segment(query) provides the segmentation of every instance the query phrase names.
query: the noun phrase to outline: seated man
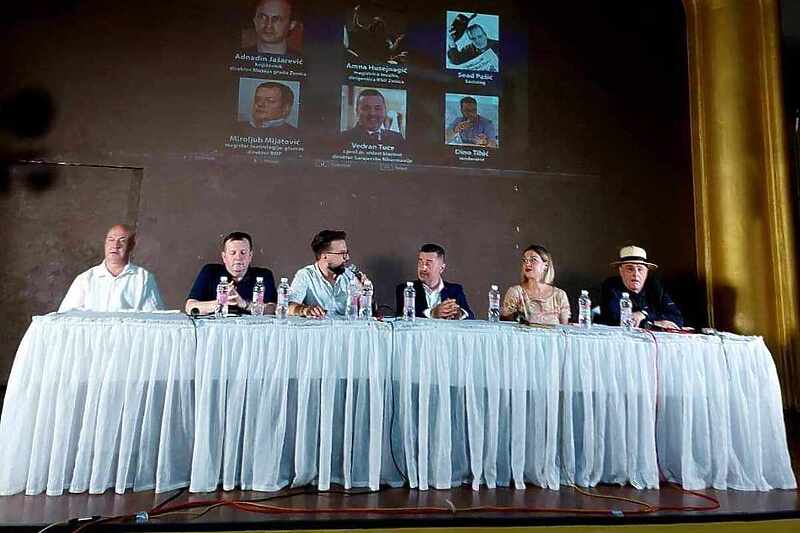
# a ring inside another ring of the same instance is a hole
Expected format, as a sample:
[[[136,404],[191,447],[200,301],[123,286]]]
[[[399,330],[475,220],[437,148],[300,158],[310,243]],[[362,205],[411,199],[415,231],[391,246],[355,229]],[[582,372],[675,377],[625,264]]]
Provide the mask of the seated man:
[[[323,230],[314,237],[311,244],[316,259],[314,263],[298,270],[291,284],[289,315],[317,318],[324,318],[326,314],[344,316],[346,312],[349,284],[355,279],[360,289],[368,280],[363,273],[354,274],[348,267],[349,253],[346,240],[346,232],[334,230]]]
[[[601,322],[610,325],[620,325],[620,300],[623,292],[627,292],[633,305],[632,316],[635,327],[648,327],[652,325],[667,329],[677,329],[683,326],[683,320],[680,310],[657,280],[648,276],[649,270],[657,269],[657,265],[647,261],[646,250],[636,246],[625,246],[619,252],[620,259],[611,265],[618,267],[619,275],[608,279],[603,283],[601,299]]]
[[[224,264],[207,264],[199,272],[186,301],[185,310],[187,314],[191,314],[193,309],[197,309],[197,314],[212,314],[216,309],[216,289],[222,276],[226,276],[231,286],[228,299],[229,310],[233,312],[249,312],[253,290],[257,277],[262,277],[265,288],[264,301],[266,305],[265,313],[269,314],[274,313],[274,306],[277,296],[273,275],[269,269],[250,266],[253,255],[252,237],[248,234],[243,232],[232,232],[223,239],[221,257]]]
[[[415,309],[417,317],[452,319],[474,319],[474,315],[469,307],[461,285],[444,281],[441,276],[446,267],[445,260],[445,250],[437,244],[425,244],[419,249],[417,267],[418,280],[413,283],[416,293]],[[404,292],[406,284],[402,283],[396,287],[396,316],[403,316]]]
[[[104,261],[77,276],[70,287],[59,308],[59,313],[72,309],[81,309],[95,311],[151,311],[165,308],[154,276],[146,270],[129,262],[130,257],[135,245],[135,231],[127,225],[118,224],[111,227],[106,234],[104,249]]]

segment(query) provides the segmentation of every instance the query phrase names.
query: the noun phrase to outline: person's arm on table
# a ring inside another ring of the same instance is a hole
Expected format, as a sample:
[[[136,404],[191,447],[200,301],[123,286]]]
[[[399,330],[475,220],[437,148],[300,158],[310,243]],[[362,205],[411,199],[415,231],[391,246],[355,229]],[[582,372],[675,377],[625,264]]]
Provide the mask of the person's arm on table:
[[[88,276],[81,274],[74,279],[67,292],[58,309],[58,312],[65,312],[74,309],[81,309],[85,307],[86,295],[88,291]]]
[[[654,325],[666,329],[679,329],[684,326],[683,318],[679,308],[672,300],[666,290],[663,290],[661,296],[660,307],[658,311],[652,314],[651,319]]]
[[[291,290],[289,298],[288,314],[292,316],[297,316],[311,318],[324,318],[326,314],[325,308],[315,305],[308,305],[303,303],[307,294],[309,282],[306,271],[301,269],[296,274],[291,284]]]
[[[523,304],[520,300],[519,295],[519,291],[514,289],[516,287],[510,287],[504,295],[501,307],[500,319],[503,321],[516,321]]]
[[[187,298],[185,305],[185,312],[190,315],[195,308],[199,314],[209,314],[214,313],[217,307],[216,296],[216,289],[219,279],[215,279],[213,265],[205,265],[198,274]],[[234,305],[232,301],[228,305]]]
[[[144,293],[142,298],[141,311],[148,312],[165,309],[165,305],[159,291],[155,277],[152,273],[148,272],[146,274],[144,289]]]

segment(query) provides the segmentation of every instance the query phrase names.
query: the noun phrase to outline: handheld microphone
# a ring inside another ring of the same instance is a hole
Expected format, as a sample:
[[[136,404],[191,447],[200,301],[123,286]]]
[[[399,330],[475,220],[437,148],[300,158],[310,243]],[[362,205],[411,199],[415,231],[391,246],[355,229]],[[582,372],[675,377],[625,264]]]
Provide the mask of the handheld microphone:
[[[364,274],[363,273],[356,264],[352,263],[351,263],[346,267],[359,281],[363,281]]]

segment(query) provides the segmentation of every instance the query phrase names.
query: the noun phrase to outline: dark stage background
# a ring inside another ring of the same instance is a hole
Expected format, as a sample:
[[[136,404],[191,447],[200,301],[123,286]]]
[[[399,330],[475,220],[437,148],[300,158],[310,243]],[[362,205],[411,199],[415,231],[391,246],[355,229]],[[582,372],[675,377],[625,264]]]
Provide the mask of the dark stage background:
[[[416,250],[422,242],[439,242],[448,249],[446,278],[464,284],[475,312],[485,317],[488,285],[497,282],[504,289],[518,281],[520,251],[530,243],[542,243],[553,252],[557,269],[556,284],[567,291],[575,308],[578,289],[589,288],[595,301],[619,246],[635,241],[645,246],[691,322],[696,323],[703,307],[697,296],[689,139],[685,24],[681,0],[596,2],[592,1],[461,3],[458,9],[500,14],[500,72],[488,89],[457,84],[443,66],[444,16],[451,7],[438,0],[397,4],[408,19],[407,135],[414,162],[406,165],[334,164],[324,142],[338,132],[344,53],[340,42],[348,3],[306,1],[304,27],[305,78],[300,80],[300,125],[307,134],[303,159],[272,161],[226,150],[225,145],[235,125],[238,77],[230,68],[246,15],[235,3],[178,0],[168,3],[145,0],[131,5],[96,1],[28,2],[5,7],[0,26],[2,192],[0,196],[1,282],[0,384],[6,382],[15,350],[32,316],[55,310],[75,275],[101,261],[104,230],[121,220],[138,226],[138,244],[133,261],[155,272],[168,307],[180,309],[195,275],[204,263],[217,260],[218,237],[232,230],[246,230],[255,237],[255,262],[290,278],[298,268],[311,262],[310,239],[320,228],[346,229],[354,261],[373,278],[379,303],[392,303],[394,284],[415,277]],[[496,95],[500,100],[501,146],[482,164],[458,162],[442,143],[444,92]]]

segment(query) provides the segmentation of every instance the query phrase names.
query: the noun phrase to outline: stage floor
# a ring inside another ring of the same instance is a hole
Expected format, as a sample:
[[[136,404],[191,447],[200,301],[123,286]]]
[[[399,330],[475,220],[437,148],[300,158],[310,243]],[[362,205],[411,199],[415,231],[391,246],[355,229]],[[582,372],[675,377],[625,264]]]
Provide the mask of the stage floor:
[[[726,491],[705,491],[701,493],[719,500],[719,509],[706,511],[691,511],[677,508],[712,507],[712,502],[667,486],[658,491],[639,491],[626,487],[601,486],[586,493],[634,499],[656,508],[671,509],[653,512],[640,504],[588,496],[566,486],[557,491],[530,487],[525,490],[503,489],[473,491],[467,487],[448,490],[419,491],[404,489],[388,489],[375,493],[365,493],[338,491],[315,493],[311,487],[276,493],[236,491],[196,494],[180,491],[156,495],[151,492],[101,495],[25,496],[19,495],[0,498],[0,523],[3,527],[24,528],[35,531],[51,523],[78,517],[131,515],[143,510],[147,511],[168,500],[166,507],[173,508],[188,503],[203,504],[199,508],[176,510],[151,519],[148,530],[189,530],[342,529],[421,527],[461,527],[468,526],[488,528],[511,526],[665,523],[707,521],[800,519],[800,498],[797,491],[777,490],[765,493]],[[227,502],[240,501],[259,501],[263,512],[252,512],[227,505],[209,508],[216,500]],[[112,522],[89,528],[97,532],[112,529]]]
[[[171,531],[297,530],[391,528],[479,527],[485,529],[515,526],[571,525],[592,526],[692,523],[699,527],[705,522],[749,522],[744,531],[764,530],[769,532],[800,531],[800,491],[751,492],[706,490],[699,493],[719,501],[717,509],[712,501],[665,484],[657,491],[605,485],[588,490],[565,487],[555,491],[535,487],[519,490],[506,488],[473,490],[466,486],[449,490],[431,490],[387,489],[376,492],[336,488],[328,492],[317,492],[312,486],[272,493],[242,491],[190,494],[186,489],[157,495],[152,492],[118,494],[108,491],[102,495],[70,494],[56,497],[15,495],[0,498],[0,528],[22,531],[37,531],[50,524],[80,517],[121,517],[161,506],[162,514],[152,517],[144,527],[133,524],[131,518],[100,523],[85,529],[89,531],[128,530]],[[800,415],[787,416],[787,430],[795,474],[800,480]],[[47,531],[73,531],[79,526],[75,524],[68,528],[54,528]],[[198,504],[192,508],[185,508],[186,504]]]

